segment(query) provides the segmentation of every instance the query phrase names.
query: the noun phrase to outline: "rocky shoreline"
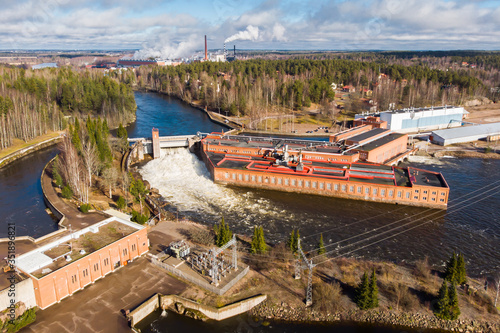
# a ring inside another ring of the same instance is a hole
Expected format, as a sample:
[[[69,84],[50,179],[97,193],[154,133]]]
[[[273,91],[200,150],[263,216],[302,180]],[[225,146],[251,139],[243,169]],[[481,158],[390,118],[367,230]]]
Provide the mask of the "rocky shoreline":
[[[357,310],[351,310],[342,312],[328,313],[318,312],[308,308],[294,308],[285,303],[278,305],[266,301],[251,310],[250,314],[255,317],[265,320],[271,320],[293,322],[307,323],[316,322],[320,323],[347,322],[353,322],[373,324],[387,325],[417,329],[437,329],[455,332],[472,333],[494,333],[500,331],[500,324],[475,320],[460,320],[452,321],[442,320],[430,315],[419,313],[371,310],[367,311]]]

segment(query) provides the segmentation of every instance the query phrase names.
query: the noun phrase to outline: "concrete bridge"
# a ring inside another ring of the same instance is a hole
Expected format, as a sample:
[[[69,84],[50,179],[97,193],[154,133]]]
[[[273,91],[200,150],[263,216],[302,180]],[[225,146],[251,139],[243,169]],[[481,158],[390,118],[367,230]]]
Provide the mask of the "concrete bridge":
[[[164,136],[160,137],[158,129],[152,129],[152,138],[129,138],[128,142],[134,146],[134,154],[138,160],[143,159],[143,154],[151,154],[155,158],[160,158],[160,149],[175,148],[179,148],[183,147],[188,148],[192,146],[192,144],[198,141],[207,135],[206,133],[199,133],[191,135]]]

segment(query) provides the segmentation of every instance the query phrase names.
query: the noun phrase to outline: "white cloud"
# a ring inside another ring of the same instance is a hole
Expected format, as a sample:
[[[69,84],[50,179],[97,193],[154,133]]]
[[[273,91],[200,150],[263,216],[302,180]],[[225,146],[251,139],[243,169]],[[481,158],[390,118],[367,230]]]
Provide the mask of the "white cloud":
[[[263,2],[258,0],[252,9],[243,11],[250,6],[242,0],[216,0],[213,4],[198,0],[183,2],[172,0],[167,3],[157,0],[153,4],[130,0],[21,0],[17,2],[0,0],[0,48],[20,47],[25,48],[99,48],[144,47],[159,53],[175,54],[175,47],[182,49],[182,54],[189,49],[203,49],[203,34],[208,35],[211,49],[222,44],[224,40],[238,38],[241,47],[252,48],[309,49],[406,49],[410,48],[445,49],[453,48],[500,49],[500,5],[493,2],[458,0],[451,1],[443,0],[375,0],[325,1],[272,0]],[[193,6],[207,9],[205,14],[193,15]]]

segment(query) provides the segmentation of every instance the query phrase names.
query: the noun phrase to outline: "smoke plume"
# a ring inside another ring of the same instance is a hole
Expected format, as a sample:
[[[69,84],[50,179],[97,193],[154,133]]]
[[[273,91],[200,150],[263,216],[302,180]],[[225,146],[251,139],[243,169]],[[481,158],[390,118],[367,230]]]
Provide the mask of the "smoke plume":
[[[229,37],[225,40],[225,44],[231,42],[235,40],[247,40],[254,41],[258,39],[259,35],[259,28],[251,25],[248,25],[246,29],[247,30],[241,31]]]
[[[167,38],[164,38],[155,42],[153,46],[146,45],[140,50],[135,52],[133,59],[144,59],[151,58],[170,59],[174,59],[191,56],[195,50],[200,48],[201,38],[195,35],[190,35],[186,40],[180,41],[174,41]]]

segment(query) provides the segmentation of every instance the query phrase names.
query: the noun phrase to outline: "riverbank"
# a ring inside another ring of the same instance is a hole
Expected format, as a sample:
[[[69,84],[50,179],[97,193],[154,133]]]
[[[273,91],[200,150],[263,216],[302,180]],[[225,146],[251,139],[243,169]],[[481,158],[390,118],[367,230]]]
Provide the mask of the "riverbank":
[[[266,301],[249,311],[251,315],[262,320],[267,320],[280,321],[292,323],[308,323],[315,322],[324,323],[353,322],[386,325],[392,327],[419,329],[430,329],[443,330],[455,332],[462,332],[475,333],[477,332],[490,333],[500,332],[500,324],[471,319],[450,321],[439,319],[434,316],[429,316],[424,314],[403,312],[371,310],[367,311],[355,310],[342,312],[324,313],[308,309],[299,309],[291,307],[286,304],[281,305],[277,304],[271,304]]]
[[[1,151],[0,152],[0,168],[1,168],[31,153],[56,144],[61,141],[64,131],[60,131],[58,132],[54,132],[43,135],[36,138],[27,142],[23,142],[20,140],[15,144]]]

